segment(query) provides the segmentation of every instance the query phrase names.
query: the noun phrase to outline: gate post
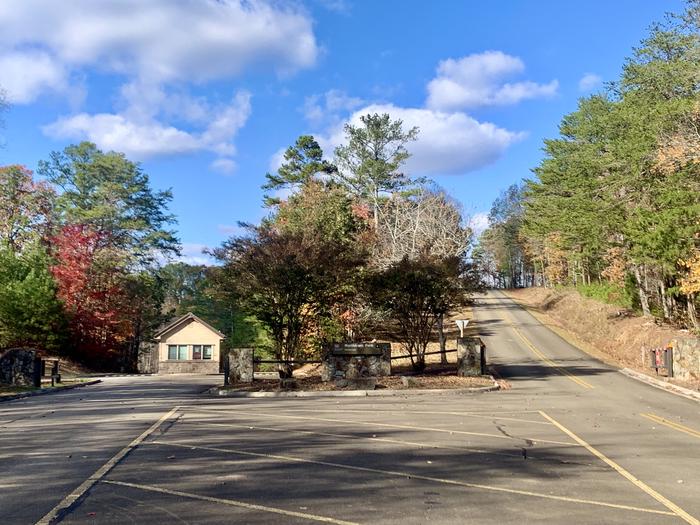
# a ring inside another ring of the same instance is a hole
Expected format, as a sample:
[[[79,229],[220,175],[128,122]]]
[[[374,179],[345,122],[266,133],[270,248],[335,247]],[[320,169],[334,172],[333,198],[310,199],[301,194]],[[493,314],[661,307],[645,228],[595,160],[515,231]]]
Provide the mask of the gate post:
[[[486,366],[485,353],[485,345],[479,337],[461,337],[457,339],[457,374],[460,376],[473,376],[484,375]]]
[[[229,370],[227,375],[229,383],[249,383],[253,382],[253,348],[235,348],[229,350],[228,365]]]

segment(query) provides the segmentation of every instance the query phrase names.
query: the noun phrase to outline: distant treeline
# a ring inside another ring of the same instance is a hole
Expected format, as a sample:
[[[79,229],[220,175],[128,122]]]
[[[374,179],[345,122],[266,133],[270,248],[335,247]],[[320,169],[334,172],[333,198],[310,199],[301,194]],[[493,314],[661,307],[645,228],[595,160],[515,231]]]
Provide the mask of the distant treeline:
[[[655,315],[699,330],[696,312],[700,275],[700,3],[691,0],[683,14],[669,14],[663,22],[652,25],[648,36],[625,62],[620,78],[608,84],[602,92],[580,99],[578,109],[562,119],[558,138],[545,140],[543,161],[534,169],[534,177],[506,190],[491,208],[489,228],[483,234],[475,255],[492,283],[501,287],[573,285],[607,300],[639,309],[645,315]]]

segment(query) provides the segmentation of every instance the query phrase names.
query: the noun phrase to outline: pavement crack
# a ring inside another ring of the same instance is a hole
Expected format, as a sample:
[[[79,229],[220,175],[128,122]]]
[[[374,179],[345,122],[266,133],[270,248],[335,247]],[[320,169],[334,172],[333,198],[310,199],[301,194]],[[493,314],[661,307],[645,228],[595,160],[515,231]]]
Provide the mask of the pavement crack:
[[[506,431],[503,427],[494,420],[492,421],[500,433],[507,437],[511,439],[517,440],[521,440],[529,447],[534,447],[534,442],[530,439],[517,437],[512,435]],[[523,453],[523,457],[527,457],[525,453]]]

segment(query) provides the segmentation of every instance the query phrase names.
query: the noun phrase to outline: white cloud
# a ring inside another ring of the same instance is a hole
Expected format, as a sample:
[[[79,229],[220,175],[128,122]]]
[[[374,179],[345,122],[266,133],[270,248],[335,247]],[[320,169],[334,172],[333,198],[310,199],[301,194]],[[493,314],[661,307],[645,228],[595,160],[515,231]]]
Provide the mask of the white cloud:
[[[226,175],[230,175],[234,173],[237,167],[236,163],[233,159],[227,158],[218,158],[213,161],[210,166],[213,170]]]
[[[440,62],[437,69],[437,75],[428,85],[427,106],[433,109],[444,110],[455,110],[481,106],[514,104],[526,99],[552,96],[557,93],[558,85],[557,79],[545,84],[528,81],[508,83],[506,79],[524,72],[525,67],[521,59],[498,51],[487,51],[482,53],[469,55],[460,59],[448,59]]]
[[[157,82],[180,81],[199,82],[230,77],[239,73],[248,66],[269,65],[283,74],[314,65],[319,52],[313,32],[311,19],[301,9],[258,0],[148,0],[116,0],[97,2],[90,0],[74,0],[70,2],[46,2],[42,0],[4,0],[0,5],[0,55],[25,48],[42,49],[59,64],[73,68],[93,66],[103,70]]]
[[[306,97],[302,110],[306,120],[315,125],[318,125],[322,123],[335,122],[340,118],[340,114],[350,112],[365,103],[362,99],[349,96],[343,91],[335,89],[331,89],[323,94],[316,94]]]
[[[589,92],[594,90],[602,85],[602,77],[596,74],[592,73],[586,73],[579,81],[578,87],[581,92]]]
[[[488,51],[483,53],[471,55],[458,60],[450,59],[440,62],[437,69],[437,77],[428,84],[428,96],[425,107],[402,107],[389,103],[368,104],[339,90],[331,90],[322,95],[313,95],[305,100],[304,111],[307,121],[326,131],[314,135],[328,158],[332,157],[335,148],[345,141],[343,126],[346,122],[360,126],[360,117],[369,113],[387,113],[394,119],[402,119],[404,129],[419,127],[418,140],[407,147],[412,155],[406,163],[406,171],[412,175],[433,175],[464,174],[491,164],[503,155],[509,146],[526,137],[526,133],[505,129],[489,122],[481,122],[464,112],[465,108],[494,104],[514,104],[529,98],[554,95],[559,87],[556,79],[544,85],[529,81],[509,83],[504,81],[509,77],[523,72],[525,68],[522,60],[499,51]],[[271,169],[275,171],[279,168],[284,150],[279,150],[270,160]]]
[[[204,253],[204,250],[209,248],[207,245],[195,243],[183,243],[180,258],[179,256],[179,261],[194,265],[201,265],[210,266],[215,264],[215,260],[209,255]]]
[[[345,0],[316,0],[316,2],[326,9],[333,12],[340,13],[344,14],[349,12],[350,8],[349,3]]]
[[[286,151],[286,147],[277,150],[271,157],[269,161],[269,170],[274,173],[277,172],[284,162],[284,155]]]
[[[227,107],[202,107],[212,119],[205,128],[198,132],[187,131],[162,123],[151,114],[144,114],[137,109],[120,114],[105,113],[97,114],[82,113],[75,115],[61,118],[43,128],[44,133],[54,138],[87,139],[97,144],[100,148],[119,151],[136,160],[141,160],[156,156],[182,154],[205,150],[212,151],[221,157],[214,162],[214,167],[221,170],[231,170],[233,161],[229,158],[235,154],[235,148],[232,141],[250,114],[250,94],[246,92],[239,92]]]
[[[460,174],[476,170],[497,160],[511,144],[523,138],[525,134],[506,130],[488,122],[482,123],[462,112],[451,113],[419,108],[403,108],[388,104],[378,105],[374,104],[358,110],[348,119],[351,124],[359,125],[361,116],[370,113],[389,113],[393,119],[401,119],[405,130],[415,126],[419,127],[418,140],[408,147],[412,155],[406,165],[407,171],[414,175]],[[344,140],[342,125],[337,125],[329,135],[316,137],[324,150],[329,154]]]
[[[473,215],[469,218],[468,225],[473,231],[475,236],[481,235],[489,226],[489,222],[488,213],[482,212],[478,212]]]
[[[64,91],[67,87],[67,72],[61,64],[53,60],[47,53],[39,51],[29,52],[12,52],[0,55],[0,70],[2,74],[2,86],[6,92],[8,102],[16,104],[24,104],[32,101],[42,94],[51,91]]]
[[[272,69],[280,76],[314,65],[319,53],[311,19],[306,11],[293,2],[284,3],[273,0],[123,0],[52,2],[41,0],[4,0],[0,5],[0,68],[9,100],[16,103],[30,103],[51,90],[68,96],[72,108],[77,103],[74,93],[83,94],[83,90],[69,86],[71,79],[95,71],[123,77],[115,108],[98,114],[80,113],[63,116],[43,129],[53,137],[93,140],[99,147],[121,151],[138,159],[199,151],[211,151],[219,157],[212,164],[213,169],[231,172],[235,150],[233,139],[250,115],[250,95],[241,91],[229,105],[213,104],[203,97],[192,97],[187,91],[191,85],[232,78],[251,67]]]

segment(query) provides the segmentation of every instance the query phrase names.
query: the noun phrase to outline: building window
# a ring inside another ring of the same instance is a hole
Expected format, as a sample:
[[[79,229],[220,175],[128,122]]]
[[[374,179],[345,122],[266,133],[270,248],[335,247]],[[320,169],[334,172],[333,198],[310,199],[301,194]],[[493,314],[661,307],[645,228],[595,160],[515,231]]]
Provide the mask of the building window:
[[[168,360],[187,360],[188,354],[187,349],[187,345],[168,345]]]
[[[193,349],[192,360],[198,360],[202,359],[207,360],[212,360],[212,345],[193,345]]]

